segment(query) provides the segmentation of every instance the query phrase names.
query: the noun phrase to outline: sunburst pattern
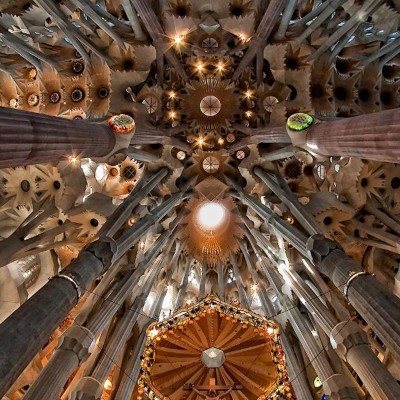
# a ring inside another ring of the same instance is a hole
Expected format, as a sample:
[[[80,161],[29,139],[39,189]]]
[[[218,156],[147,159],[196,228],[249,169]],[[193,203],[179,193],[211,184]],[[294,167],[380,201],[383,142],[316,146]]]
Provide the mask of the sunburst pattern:
[[[279,340],[278,329],[275,324],[236,305],[224,303],[211,295],[197,305],[181,311],[160,323],[156,323],[149,327],[147,345],[142,358],[143,371],[139,383],[139,392],[149,390],[143,386],[149,384],[158,397],[171,400],[192,400],[209,397],[214,390],[214,395],[220,395],[229,388],[236,387],[223,397],[227,400],[251,400],[273,398],[277,390],[287,394],[283,398],[291,398],[290,386],[283,384],[286,375],[284,357]],[[204,397],[200,397],[199,392],[204,393]]]

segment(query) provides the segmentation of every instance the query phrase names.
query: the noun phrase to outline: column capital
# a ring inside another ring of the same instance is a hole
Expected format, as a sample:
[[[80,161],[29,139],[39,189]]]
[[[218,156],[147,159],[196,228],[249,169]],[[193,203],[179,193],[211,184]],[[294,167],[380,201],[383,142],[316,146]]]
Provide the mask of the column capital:
[[[324,381],[323,386],[324,390],[326,394],[330,400],[359,400],[360,398],[355,387],[351,383],[348,378],[348,377],[342,374],[334,374]]]
[[[368,338],[366,333],[360,329],[356,323],[352,321],[344,321],[337,324],[332,330],[330,336],[330,341],[333,347],[339,355],[344,361],[348,361],[347,358],[349,351],[354,347],[362,345],[366,345],[369,346]]]
[[[322,262],[325,257],[329,255],[333,251],[339,249],[341,250],[341,247],[335,242],[331,240],[326,238],[322,234],[317,234],[309,237],[306,244],[306,249],[310,256],[312,261],[316,263]]]
[[[69,396],[68,400],[100,400],[102,393],[103,389],[103,385],[99,381],[94,378],[90,377],[83,377],[76,386],[71,392]]]
[[[115,132],[117,133],[128,134],[134,130],[135,128],[135,124],[134,120],[131,116],[124,114],[120,114],[110,117],[108,120],[108,124],[111,129]]]
[[[91,243],[86,247],[84,251],[90,252],[97,258],[101,261],[104,266],[110,265],[114,256],[117,252],[117,245],[115,241],[111,238],[107,237],[101,237],[96,241]]]
[[[80,363],[86,360],[93,350],[95,343],[95,338],[91,331],[83,326],[73,325],[63,333],[59,340],[57,347],[58,349],[70,351],[75,353]]]

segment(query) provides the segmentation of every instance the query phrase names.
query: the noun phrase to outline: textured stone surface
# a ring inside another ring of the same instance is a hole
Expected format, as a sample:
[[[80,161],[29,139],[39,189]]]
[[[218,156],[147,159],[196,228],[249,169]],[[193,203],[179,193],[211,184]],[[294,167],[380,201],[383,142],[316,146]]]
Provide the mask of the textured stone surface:
[[[91,377],[83,377],[79,382],[76,387],[72,390],[68,400],[100,400],[103,389],[103,387],[101,383],[95,379]]]
[[[64,333],[60,338],[58,346],[61,349],[71,351],[77,355],[79,362],[84,361],[91,353],[95,344],[95,339],[93,335],[87,328],[80,326],[72,326],[66,331]]]

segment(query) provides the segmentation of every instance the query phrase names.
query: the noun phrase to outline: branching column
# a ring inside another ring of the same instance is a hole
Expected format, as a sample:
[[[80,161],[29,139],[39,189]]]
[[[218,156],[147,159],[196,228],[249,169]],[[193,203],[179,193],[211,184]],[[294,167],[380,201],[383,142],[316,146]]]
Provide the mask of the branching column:
[[[239,299],[244,308],[249,309],[249,304],[242,277],[238,266],[237,263],[235,254],[231,253],[230,254],[230,259],[234,274],[236,281],[236,285],[238,289]]]
[[[305,374],[304,367],[299,366],[296,360],[296,356],[291,344],[289,340],[283,330],[281,329],[280,337],[284,352],[286,356],[287,368],[290,381],[294,391],[297,398],[303,400],[314,400],[310,390]]]
[[[307,308],[315,318],[317,322],[329,337],[334,348],[342,359],[350,364],[359,376],[373,398],[377,400],[390,400],[396,398],[400,398],[400,386],[374,354],[369,344],[367,335],[351,320],[339,322],[337,319],[323,303],[320,298],[316,298],[314,293],[297,273],[290,268],[284,268],[283,273],[287,280],[291,282],[291,286],[297,295],[305,299],[304,303]]]
[[[183,306],[184,300],[184,296],[185,296],[188,283],[189,276],[191,269],[191,264],[192,260],[191,257],[187,257],[184,270],[184,275],[179,286],[179,290],[177,296],[177,298],[175,304],[175,311],[179,309]]]
[[[57,276],[46,284],[0,325],[0,341],[2,345],[0,349],[0,396],[4,395],[35,355],[44,345],[52,333],[77,303],[80,296],[81,291],[87,290],[97,277],[104,273],[110,265],[116,250],[115,242],[98,241],[89,245],[85,250],[81,252],[77,259],[64,269],[62,275]]]
[[[390,292],[371,275],[365,272],[361,266],[355,262],[334,242],[319,234],[308,236],[275,214],[267,207],[235,185],[241,199],[256,212],[287,241],[293,245],[302,255],[312,261],[320,272],[328,277],[385,343],[388,348],[400,358],[400,299]]]
[[[143,274],[156,257],[163,249],[168,238],[171,238],[171,233],[168,229],[159,237],[152,247],[147,253],[142,263],[138,265],[135,271],[127,274],[110,294],[101,306],[90,317],[82,327],[76,324],[64,333],[60,339],[57,349],[46,366],[24,396],[24,400],[34,400],[40,398],[56,398],[60,393],[67,380],[75,369],[85,360],[83,356],[78,355],[70,360],[71,354],[76,353],[76,345],[70,340],[65,340],[64,336],[70,338],[70,330],[75,336],[77,331],[81,333],[81,337],[87,342],[88,338],[97,338],[101,333],[121,306],[132,290],[138,283]],[[87,356],[91,353],[92,348],[86,347]],[[103,302],[102,297],[98,303]],[[70,348],[65,347],[70,344]],[[65,352],[69,349],[69,353]],[[80,319],[79,316],[75,319]]]
[[[184,191],[172,196],[123,233],[118,239],[117,244],[111,239],[104,239],[94,242],[81,252],[77,259],[62,271],[62,274],[58,275],[44,286],[0,325],[0,341],[3,345],[0,350],[0,396],[4,395],[11,385],[46,342],[48,338],[76,304],[82,292],[87,290],[97,277],[105,273],[111,265],[112,260],[121,255],[134,244],[156,223],[184,199]],[[53,304],[49,313],[48,304]]]
[[[199,290],[199,299],[203,299],[205,296],[206,281],[207,271],[207,265],[204,261],[201,266],[201,276]]]
[[[329,361],[326,351],[316,340],[308,327],[305,323],[304,319],[298,308],[294,306],[288,297],[282,294],[280,289],[282,285],[281,278],[273,267],[264,266],[264,270],[269,281],[275,290],[281,304],[285,308],[282,311],[287,313],[290,322],[298,338],[306,352],[315,370],[322,380],[324,386],[324,390],[332,400],[347,399],[345,400],[355,399],[359,399],[357,391],[347,377],[343,374],[339,374],[335,373]]]
[[[153,307],[149,318],[150,320],[145,322],[139,337],[135,344],[134,348],[125,368],[125,372],[122,377],[119,385],[115,393],[115,400],[131,400],[133,391],[140,373],[141,363],[141,356],[145,347],[146,341],[146,329],[151,322],[158,320],[166,293],[167,293],[166,286],[164,286],[158,291],[157,300]]]

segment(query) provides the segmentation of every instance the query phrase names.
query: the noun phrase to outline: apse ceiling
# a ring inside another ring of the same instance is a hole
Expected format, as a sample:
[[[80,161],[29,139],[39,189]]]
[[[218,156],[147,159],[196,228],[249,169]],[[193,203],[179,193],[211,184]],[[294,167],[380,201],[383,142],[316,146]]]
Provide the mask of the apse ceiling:
[[[286,399],[292,398],[291,388],[288,382],[285,360],[279,338],[279,330],[275,323],[235,305],[222,302],[212,295],[194,306],[190,306],[162,321],[151,325],[147,330],[147,343],[142,357],[141,370],[136,396],[139,400],[144,393],[150,398],[160,398],[166,400],[207,399],[216,398],[230,400],[253,400],[278,399],[282,393]]]

